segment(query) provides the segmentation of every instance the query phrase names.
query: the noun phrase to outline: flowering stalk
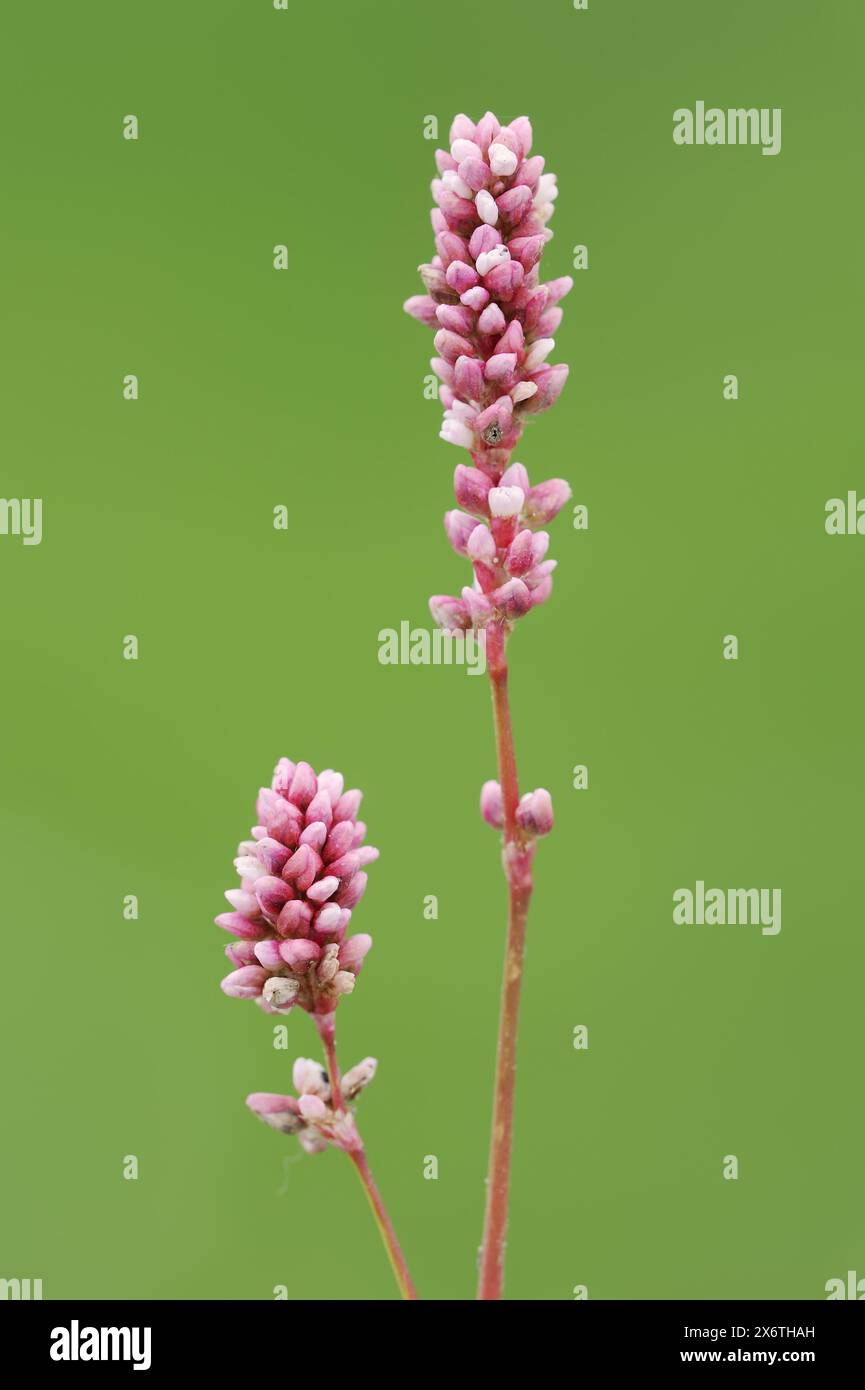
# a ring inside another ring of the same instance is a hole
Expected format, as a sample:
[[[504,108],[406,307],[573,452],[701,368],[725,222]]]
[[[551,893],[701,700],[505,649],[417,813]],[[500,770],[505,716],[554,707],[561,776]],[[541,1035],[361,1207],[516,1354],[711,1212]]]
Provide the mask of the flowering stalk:
[[[556,478],[532,487],[525,466],[510,460],[527,418],[552,406],[563,388],[569,368],[547,363],[563,311],[556,306],[573,285],[569,276],[541,284],[538,270],[558,189],[541,156],[531,156],[532,128],[525,116],[504,126],[488,111],[477,124],[460,114],[451,125],[449,149],[435,152],[440,177],[432,182],[436,255],[419,269],[427,294],[410,297],[404,307],[414,318],[435,329],[433,365],[445,411],[440,437],[469,451],[473,466],[457,465],[453,481],[459,509],[445,514],[445,529],[453,549],[472,563],[474,581],[457,596],[437,595],[429,601],[434,620],[448,632],[475,630],[484,635],[492,694],[499,779],[484,784],[480,807],[486,821],[503,832],[503,861],[509,896],[509,917],[498,1042],[489,1171],[478,1297],[487,1301],[502,1297],[515,1083],[517,1022],[522,978],[526,919],[532,891],[532,865],[537,837],[553,828],[552,801],[544,788],[520,797],[508,698],[506,643],[516,621],[549,598],[555,561],[545,559],[550,537],[544,529],[571,496],[568,484]]]
[[[312,1016],[324,1049],[326,1067],[308,1058],[297,1058],[292,1072],[296,1095],[252,1093],[246,1103],[258,1117],[281,1134],[294,1134],[309,1155],[333,1145],[347,1154],[357,1169],[377,1222],[402,1295],[409,1300],[418,1298],[398,1241],[371,1173],[351,1103],[375,1075],[377,1061],[368,1057],[342,1076],[336,1055],[335,1016],[340,999],[351,992],[373,939],[365,934],[346,935],[352,911],[365,892],[367,877],[362,867],[378,858],[378,850],[364,845],[366,826],[356,818],[362,794],[356,790],[343,792],[343,777],[329,769],[317,776],[309,765],[280,759],[270,788],[260,790],[256,809],[259,821],[234,859],[241,885],[225,894],[234,911],[219,915],[215,921],[235,938],[224,950],[235,968],[221,983],[229,997],[253,999],[268,1014],[285,1015],[298,1006]]]

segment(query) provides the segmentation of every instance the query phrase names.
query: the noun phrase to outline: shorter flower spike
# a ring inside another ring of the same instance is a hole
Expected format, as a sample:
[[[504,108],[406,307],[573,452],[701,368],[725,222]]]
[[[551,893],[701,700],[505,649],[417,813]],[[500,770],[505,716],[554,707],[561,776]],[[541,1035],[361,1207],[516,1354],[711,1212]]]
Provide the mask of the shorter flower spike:
[[[260,1119],[278,1132],[295,1135],[307,1153],[320,1152],[330,1144],[343,1149],[356,1149],[359,1141],[352,1111],[346,1108],[334,1109],[330,1079],[321,1064],[309,1058],[298,1058],[293,1065],[293,1082],[298,1096],[286,1096],[270,1093],[253,1093],[247,1097],[246,1105]],[[376,1058],[367,1057],[344,1074],[340,1088],[344,1102],[351,1102],[372,1081],[377,1068]]]

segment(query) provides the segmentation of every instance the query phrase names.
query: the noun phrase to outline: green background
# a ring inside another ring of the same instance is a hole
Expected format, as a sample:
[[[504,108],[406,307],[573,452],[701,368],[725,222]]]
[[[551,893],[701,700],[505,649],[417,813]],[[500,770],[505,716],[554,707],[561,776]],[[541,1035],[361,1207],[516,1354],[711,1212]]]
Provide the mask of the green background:
[[[247,1091],[290,1088],[290,1058],[316,1051],[308,1018],[290,1017],[290,1053],[273,1050],[270,1019],[219,992],[225,937],[212,925],[259,787],[280,753],[341,769],[364,793],[370,840],[383,851],[353,925],[376,939],[357,992],[338,1012],[343,1065],[373,1053],[381,1068],[359,1111],[371,1161],[424,1297],[470,1298],[481,1225],[505,898],[495,838],[477,815],[478,786],[495,768],[486,683],[457,669],[380,666],[378,630],[427,622],[426,599],[467,579],[441,528],[459,452],[437,438],[440,408],[422,396],[432,337],[400,311],[432,249],[426,116],[527,114],[561,188],[545,275],[568,274],[575,243],[589,245],[589,269],[576,274],[555,356],[573,369],[561,402],[527,430],[517,454],[536,478],[563,474],[590,512],[587,533],[557,520],[550,549],[560,562],[552,601],[519,627],[511,648],[514,717],[523,784],[552,789],[558,826],[538,851],[522,1023],[507,1292],[514,1299],[568,1299],[584,1283],[591,1298],[823,1298],[826,1280],[865,1268],[862,1190],[862,586],[865,539],[825,535],[825,500],[864,486],[861,409],[861,57],[865,18],[861,4],[771,0],[545,3],[332,4],[273,11],[270,0],[8,6],[0,87],[5,150],[3,495],[44,498],[42,546],[0,536],[4,620],[2,830],[5,852],[0,1276],[42,1278],[45,1297],[244,1298],[394,1298],[391,1275],[351,1166],[335,1151],[310,1160],[244,1111]],[[709,885],[783,888],[783,929],[673,927],[672,892],[701,878]],[[672,110],[696,103],[783,108],[783,149],[674,147]],[[140,400],[122,400],[122,376],[139,374]],[[120,138],[125,114],[139,115],[138,143]],[[721,659],[724,634],[739,636],[739,662]],[[739,375],[740,400],[722,400],[722,377]],[[739,1156],[739,1181],[721,1179],[724,1154]],[[574,764],[589,765],[589,790],[572,790]],[[141,641],[137,664],[120,656],[127,633]],[[140,920],[122,920],[127,893],[140,896]],[[123,1181],[125,1154],[140,1158],[139,1181]],[[272,246],[285,242],[290,268],[273,270]],[[573,1050],[575,1025],[589,1026],[589,1051]],[[439,896],[439,920],[424,920],[426,894]],[[271,526],[277,504],[289,507],[288,531]]]

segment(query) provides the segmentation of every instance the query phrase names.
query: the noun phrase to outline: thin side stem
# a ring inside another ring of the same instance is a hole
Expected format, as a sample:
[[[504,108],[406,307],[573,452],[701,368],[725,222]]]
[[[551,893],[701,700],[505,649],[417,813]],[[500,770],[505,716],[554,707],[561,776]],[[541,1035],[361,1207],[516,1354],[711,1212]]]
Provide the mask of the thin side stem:
[[[505,654],[505,634],[502,625],[494,624],[487,629],[487,662],[491,685],[499,774],[504,806],[504,867],[508,884],[509,917],[500,1011],[493,1113],[484,1226],[477,1297],[481,1300],[498,1300],[502,1298],[516,1074],[516,1049],[519,1007],[523,972],[526,921],[533,885],[531,869],[532,853],[521,840],[516,819],[519,790],[508,694],[508,672]]]
[[[315,1015],[315,1020],[325,1053],[327,1071],[331,1089],[331,1108],[340,1116],[341,1136],[338,1146],[346,1152],[356,1168],[368,1199],[392,1267],[402,1297],[407,1300],[419,1299],[393,1226],[373,1177],[353,1115],[346,1108],[341,1089],[341,1075],[336,1052],[334,1014]]]
[[[348,1149],[347,1152],[357,1171],[365,1191],[388,1255],[402,1297],[406,1300],[418,1300],[419,1296],[415,1287],[393,1226],[372,1175],[364,1148],[361,1143],[355,1148]]]

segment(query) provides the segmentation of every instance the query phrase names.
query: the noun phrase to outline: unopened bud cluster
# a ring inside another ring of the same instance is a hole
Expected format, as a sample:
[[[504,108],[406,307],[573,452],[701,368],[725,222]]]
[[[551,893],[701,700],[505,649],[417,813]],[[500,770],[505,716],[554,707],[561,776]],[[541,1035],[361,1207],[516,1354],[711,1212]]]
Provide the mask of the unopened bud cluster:
[[[554,822],[552,799],[549,792],[544,787],[522,795],[516,810],[516,822],[521,839],[526,842],[547,834],[552,830]],[[504,825],[504,810],[501,786],[497,781],[491,780],[484,783],[481,793],[480,806],[483,819],[494,828],[501,830]]]
[[[272,1128],[284,1134],[295,1135],[307,1153],[320,1152],[331,1143],[347,1150],[358,1146],[359,1140],[351,1112],[333,1108],[330,1081],[324,1068],[312,1059],[298,1058],[293,1067],[293,1082],[297,1096],[269,1093],[254,1093],[249,1095],[246,1102],[251,1111]],[[377,1067],[376,1058],[366,1058],[342,1076],[340,1088],[344,1102],[351,1102],[373,1078]]]

